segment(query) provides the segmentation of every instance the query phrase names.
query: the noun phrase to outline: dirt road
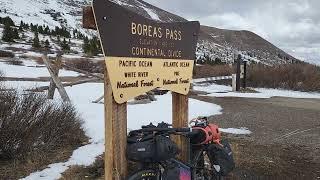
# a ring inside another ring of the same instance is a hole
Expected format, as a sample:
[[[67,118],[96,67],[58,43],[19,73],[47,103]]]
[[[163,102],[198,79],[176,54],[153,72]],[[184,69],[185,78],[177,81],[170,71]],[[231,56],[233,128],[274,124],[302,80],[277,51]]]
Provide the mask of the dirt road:
[[[223,134],[229,139],[233,146],[237,167],[229,179],[320,179],[320,100],[312,99],[302,99],[282,98],[278,97],[267,99],[239,98],[229,97],[219,98],[203,96],[192,96],[192,98],[220,105],[223,109],[223,114],[211,117],[211,121],[216,123],[224,128],[235,127],[233,128],[246,127],[253,132],[251,135],[237,135]]]

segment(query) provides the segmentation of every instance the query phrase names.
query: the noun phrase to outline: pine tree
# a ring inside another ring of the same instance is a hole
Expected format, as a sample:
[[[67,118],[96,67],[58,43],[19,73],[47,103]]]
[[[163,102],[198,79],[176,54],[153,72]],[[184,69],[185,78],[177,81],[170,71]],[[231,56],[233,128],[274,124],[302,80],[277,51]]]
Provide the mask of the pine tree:
[[[93,39],[89,41],[91,42],[89,43],[90,45],[90,51],[91,55],[95,56],[96,55],[98,54],[97,49],[97,47]]]
[[[29,29],[29,24],[25,23],[24,25],[24,29]]]
[[[48,39],[47,38],[44,44],[45,49],[49,50],[50,48],[50,44]]]
[[[37,24],[32,26],[31,27],[31,31],[39,33],[38,32],[38,25]]]
[[[60,28],[57,26],[55,26],[55,30],[54,31],[56,35],[60,35],[59,30],[60,32]]]
[[[48,34],[50,34],[50,30],[48,26],[46,26],[44,30],[44,34],[50,35]]]
[[[36,31],[34,34],[34,37],[32,47],[36,48],[40,48],[41,47],[40,44],[38,34]]]
[[[24,24],[22,20],[21,21],[19,27],[19,31],[22,31],[24,27]]]
[[[18,29],[14,28],[12,30],[12,35],[14,39],[20,39]]]
[[[87,37],[84,37],[84,42],[82,48],[84,53],[88,55],[89,56],[94,56],[100,53],[102,53],[101,46],[99,41],[97,37],[93,37],[93,38],[89,40]]]
[[[73,32],[73,37],[76,38],[77,36],[77,29],[74,29]]]
[[[26,37],[27,36],[23,33],[25,32],[21,32],[20,39],[25,39]]]
[[[1,22],[2,20],[2,24],[11,26],[15,26],[15,25],[13,21],[8,15],[7,17],[3,18],[2,18]]]
[[[89,53],[90,49],[89,41],[87,37],[84,37],[84,42],[82,48],[84,53],[87,54]]]
[[[44,34],[43,27],[42,26],[38,26],[38,28],[37,28],[39,33],[42,34]]]
[[[93,42],[91,42],[93,50],[93,54],[96,55],[100,53],[102,53],[101,46],[99,41],[97,37],[95,36],[94,36],[91,41]]]
[[[64,39],[61,45],[63,51],[66,52],[70,51],[70,47],[65,38]]]
[[[6,42],[14,42],[14,38],[13,31],[9,24],[5,24],[4,31],[3,30],[2,40]]]

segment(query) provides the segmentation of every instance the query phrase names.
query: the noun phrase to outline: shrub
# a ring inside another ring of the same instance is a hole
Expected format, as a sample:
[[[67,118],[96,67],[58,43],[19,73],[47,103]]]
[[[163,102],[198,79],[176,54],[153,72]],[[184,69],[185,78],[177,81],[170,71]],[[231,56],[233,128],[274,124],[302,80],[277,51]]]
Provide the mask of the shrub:
[[[35,62],[40,65],[43,65],[44,63],[43,59],[41,58],[43,57],[35,57]]]
[[[195,66],[194,69],[194,78],[212,77],[219,76],[231,76],[231,74],[235,73],[235,71],[233,67],[228,65],[204,65],[200,66]]]
[[[13,58],[14,57],[14,53],[10,52],[11,51],[6,51],[0,50],[0,57],[8,57]]]
[[[81,121],[74,107],[69,104],[63,104],[47,101],[44,95],[40,94],[33,94],[19,95],[16,91],[8,92],[0,91],[0,159],[20,159],[26,157],[30,153],[50,151],[66,146],[82,144],[83,136],[83,132],[81,128]]]
[[[269,67],[261,65],[250,65],[248,68],[248,77],[247,81],[249,86],[254,87],[278,88],[293,90],[304,91],[320,91],[320,71],[319,67],[309,64],[304,63],[300,64],[286,64],[277,66]]]
[[[6,61],[7,64],[14,65],[23,66],[23,64],[24,66],[23,61],[15,59],[10,60]]]
[[[93,73],[104,73],[104,68],[105,64],[104,61],[100,61],[94,62],[90,60],[86,59],[80,59],[78,60],[74,60],[66,61],[65,63],[68,65],[78,69]]]

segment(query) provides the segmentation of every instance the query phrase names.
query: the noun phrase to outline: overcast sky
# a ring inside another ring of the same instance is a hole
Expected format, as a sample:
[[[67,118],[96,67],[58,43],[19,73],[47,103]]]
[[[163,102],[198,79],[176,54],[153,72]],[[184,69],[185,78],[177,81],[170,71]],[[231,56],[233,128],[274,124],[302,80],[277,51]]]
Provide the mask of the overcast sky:
[[[220,28],[238,30],[248,30],[252,31],[266,39],[282,49],[295,56],[301,58],[305,58],[320,59],[320,0],[144,0],[147,2],[168,11],[179,15],[189,20],[198,20],[202,24]]]

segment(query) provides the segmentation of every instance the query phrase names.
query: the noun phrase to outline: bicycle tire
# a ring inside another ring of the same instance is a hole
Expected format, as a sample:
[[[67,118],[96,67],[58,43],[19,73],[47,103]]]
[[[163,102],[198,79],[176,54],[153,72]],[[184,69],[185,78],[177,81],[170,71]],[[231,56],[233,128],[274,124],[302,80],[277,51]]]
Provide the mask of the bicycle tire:
[[[158,171],[156,170],[150,169],[148,170],[144,170],[137,172],[128,178],[127,180],[160,180],[160,176]]]
[[[192,171],[193,176],[193,180],[223,180],[223,177],[217,173],[214,169],[213,165],[210,162],[208,158],[207,152],[203,149],[205,148],[201,148],[199,149],[193,149],[192,157],[193,173]]]

